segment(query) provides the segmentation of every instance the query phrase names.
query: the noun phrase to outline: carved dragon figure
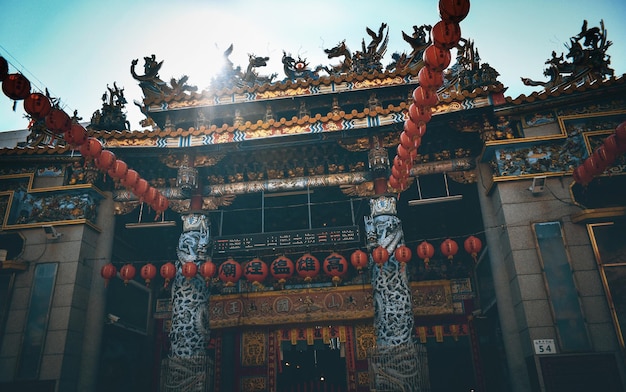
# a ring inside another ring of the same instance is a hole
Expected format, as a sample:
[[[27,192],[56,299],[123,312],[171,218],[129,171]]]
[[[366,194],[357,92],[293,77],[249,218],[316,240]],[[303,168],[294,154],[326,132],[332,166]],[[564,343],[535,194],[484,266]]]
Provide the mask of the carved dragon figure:
[[[429,386],[425,384],[427,374],[423,370],[424,348],[416,344],[413,331],[414,325],[412,307],[412,298],[406,269],[394,256],[394,250],[404,242],[401,221],[396,215],[396,200],[392,197],[381,196],[375,199],[370,200],[371,216],[365,218],[365,226],[368,249],[383,245],[390,255],[388,261],[380,266],[375,264],[371,256],[369,261],[375,310],[374,323],[376,338],[376,352],[372,360],[377,390],[412,391],[417,392]]]
[[[170,337],[171,345],[170,362],[167,387],[174,388],[169,390],[187,390],[202,391],[205,385],[204,374],[197,374],[190,364],[205,356],[209,338],[208,306],[210,293],[203,280],[199,275],[189,279],[183,276],[181,272],[183,264],[187,262],[201,263],[206,254],[210,239],[208,218],[201,214],[189,214],[182,217],[183,221],[183,232],[179,238],[177,252],[178,260],[176,264],[177,272],[172,284],[172,315]]]
[[[273,79],[278,75],[275,73],[269,76],[260,76],[254,69],[260,67],[267,66],[267,62],[269,59],[269,57],[260,57],[253,54],[248,54],[249,59],[249,63],[246,70],[242,77],[242,84],[250,86],[268,83],[272,83]]]
[[[352,69],[352,55],[346,44],[344,40],[334,47],[330,49],[325,49],[324,51],[328,56],[329,59],[331,59],[344,56],[344,58],[341,63],[330,67],[332,68],[325,67],[325,70],[331,75],[337,75],[349,73]]]
[[[603,20],[600,21],[600,27],[588,28],[588,21],[584,20],[580,33],[570,38],[570,43],[565,45],[569,52],[565,55],[566,61],[562,52],[560,56],[553,50],[551,58],[546,61],[548,67],[544,71],[543,75],[549,77],[548,81],[538,81],[524,77],[520,78],[524,84],[530,86],[542,86],[546,89],[550,89],[562,84],[586,79],[593,80],[601,80],[614,75],[614,70],[609,67],[611,57],[605,53],[613,42],[607,40]]]
[[[292,57],[291,54],[287,54],[284,50],[283,53],[282,62],[283,66],[283,70],[286,76],[286,80],[295,80],[300,78],[313,79],[318,79],[320,70],[324,69],[324,67],[320,65],[313,70],[309,69],[306,60],[299,57],[297,60]]]

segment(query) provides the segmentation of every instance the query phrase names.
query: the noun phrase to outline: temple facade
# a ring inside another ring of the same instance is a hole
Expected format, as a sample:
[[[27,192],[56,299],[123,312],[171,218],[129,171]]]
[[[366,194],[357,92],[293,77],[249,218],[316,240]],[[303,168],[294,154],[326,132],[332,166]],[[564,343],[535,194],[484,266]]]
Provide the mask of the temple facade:
[[[32,111],[30,127],[13,142],[1,134],[0,169],[0,390],[5,391],[333,391],[498,391],[625,390],[626,246],[621,240],[626,229],[626,80],[608,67],[606,29],[601,26],[573,34],[566,56],[548,58],[545,81],[523,80],[538,89],[528,96],[508,97],[495,69],[478,57],[478,44],[469,39],[457,40],[452,66],[442,59],[439,85],[432,85],[422,70],[437,63],[428,53],[435,27],[424,25],[402,34],[411,51],[393,54],[391,64],[382,63],[390,37],[387,24],[367,32],[361,50],[353,51],[345,40],[325,51],[330,63],[314,66],[283,51],[283,75],[263,75],[263,67],[275,59],[249,55],[249,64],[236,66],[227,59],[235,46],[224,52],[225,67],[206,90],[189,85],[189,77],[163,82],[168,62],[152,54],[131,63],[131,73],[143,90],[144,129],[132,131],[125,120],[123,87],[108,88],[102,107],[84,124],[75,115],[72,122],[86,128],[85,139],[69,131],[59,132]],[[411,120],[418,125],[419,138],[410,135]]]

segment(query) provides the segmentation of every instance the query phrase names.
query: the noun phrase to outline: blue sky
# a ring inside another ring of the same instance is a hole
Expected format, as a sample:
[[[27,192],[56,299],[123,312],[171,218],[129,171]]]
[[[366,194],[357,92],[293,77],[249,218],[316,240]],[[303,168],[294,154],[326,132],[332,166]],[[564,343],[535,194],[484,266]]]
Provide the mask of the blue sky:
[[[369,43],[366,26],[376,30],[383,21],[389,25],[389,48],[382,64],[389,64],[392,52],[410,52],[410,47],[402,38],[402,30],[411,34],[413,25],[434,24],[439,21],[438,0],[334,1],[252,0],[151,0],[113,0],[105,1],[83,0],[0,0],[0,54],[10,62],[10,72],[23,72],[38,90],[48,89],[54,97],[60,97],[69,115],[76,110],[87,121],[102,105],[101,97],[114,82],[123,89],[129,103],[125,109],[133,130],[140,129],[139,122],[143,117],[132,101],[142,99],[141,89],[130,74],[131,60],[139,58],[138,73],[142,70],[144,56],[155,55],[164,62],[159,75],[164,80],[189,75],[189,83],[203,90],[208,86],[212,75],[221,65],[222,53],[232,42],[235,48],[229,59],[236,65],[246,67],[248,53],[270,57],[268,67],[258,69],[262,75],[279,72],[279,80],[284,77],[280,60],[283,50],[307,59],[312,66],[337,64],[338,59],[328,60],[323,51],[344,39],[352,52],[359,50],[363,37]],[[483,62],[488,63],[500,73],[499,79],[508,89],[505,94],[512,97],[532,93],[540,88],[523,86],[520,77],[544,81],[543,71],[552,51],[567,52],[564,44],[581,30],[583,20],[587,19],[590,27],[599,26],[602,19],[613,44],[608,51],[616,75],[626,74],[626,0],[473,0],[468,17],[461,24],[462,36],[473,40]],[[0,94],[0,131],[26,128],[27,124],[21,102],[13,113],[12,102],[4,94]]]

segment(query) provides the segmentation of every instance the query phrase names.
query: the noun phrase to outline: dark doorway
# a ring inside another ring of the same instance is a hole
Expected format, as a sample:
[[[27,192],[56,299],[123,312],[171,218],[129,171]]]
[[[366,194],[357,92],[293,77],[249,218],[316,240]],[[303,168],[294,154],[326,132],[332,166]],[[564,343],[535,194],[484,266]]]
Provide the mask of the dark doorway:
[[[319,391],[328,392],[342,392],[347,391],[346,368],[345,358],[341,356],[341,350],[331,348],[316,341],[315,346],[291,346],[291,350],[283,350],[283,358],[277,380],[278,392],[315,392]]]

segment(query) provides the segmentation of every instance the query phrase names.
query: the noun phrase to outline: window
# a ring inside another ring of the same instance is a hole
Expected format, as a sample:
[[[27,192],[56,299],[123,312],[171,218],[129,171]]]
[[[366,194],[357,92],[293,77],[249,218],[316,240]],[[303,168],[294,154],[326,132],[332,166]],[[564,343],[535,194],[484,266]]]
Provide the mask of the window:
[[[554,319],[563,352],[575,352],[586,351],[591,349],[579,300],[578,293],[573,277],[571,268],[563,239],[561,224],[557,222],[535,223],[534,228],[539,250],[540,257],[543,267],[548,290],[549,298],[554,314]]]
[[[54,290],[58,264],[56,263],[42,263],[35,266],[31,295],[29,303],[28,312],[18,366],[18,378],[23,379],[34,379],[38,377],[40,364],[44,346],[52,298]]]

